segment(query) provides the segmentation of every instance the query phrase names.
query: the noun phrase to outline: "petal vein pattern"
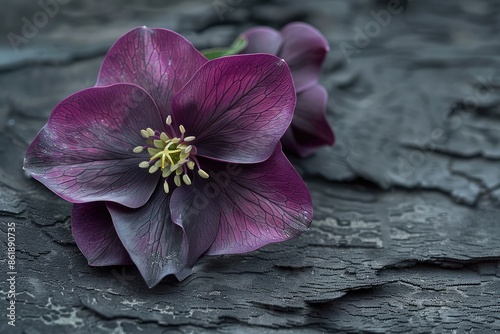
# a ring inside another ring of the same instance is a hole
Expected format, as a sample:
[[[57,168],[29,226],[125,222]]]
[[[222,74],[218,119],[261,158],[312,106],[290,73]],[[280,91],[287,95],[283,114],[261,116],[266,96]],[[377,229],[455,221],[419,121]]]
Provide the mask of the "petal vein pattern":
[[[153,287],[166,275],[178,273],[186,267],[187,261],[188,248],[184,232],[181,227],[173,223],[169,211],[170,195],[164,192],[160,184],[148,203],[139,209],[131,209],[112,203],[107,204],[111,214],[116,231],[128,253],[138,268],[149,287]]]
[[[173,99],[173,111],[174,121],[185,126],[196,139],[198,154],[215,160],[239,163],[254,163],[266,160],[272,153],[277,143],[291,122],[295,105],[295,95],[292,78],[287,66],[282,60],[273,55],[244,55],[219,58],[211,61],[202,67]]]
[[[93,203],[77,204],[73,205],[72,216],[72,231],[73,237],[78,247],[88,260],[89,265],[95,266],[124,265],[133,264],[128,254],[120,240],[115,230],[109,213],[104,202],[91,202]]]
[[[218,254],[239,253],[251,251],[270,243],[287,240],[307,230],[312,220],[313,209],[310,194],[303,181],[281,151],[282,147],[278,146],[272,156],[263,163],[246,165],[240,165],[241,172],[221,181],[220,177],[214,176],[207,180],[213,183],[220,195],[210,203],[219,207],[221,214],[221,220],[217,237],[207,253],[212,254]],[[212,164],[212,170],[221,170],[223,167]]]
[[[112,86],[90,88],[74,94],[65,99],[56,107],[47,123],[30,146],[26,155],[24,167],[29,173],[61,197],[73,203],[82,203],[94,201],[113,201],[131,207],[137,207],[143,205],[153,192],[159,176],[145,175],[137,167],[141,160],[133,152],[133,148],[144,141],[140,134],[140,129],[147,124],[158,124],[161,120],[155,104],[144,90],[134,85],[126,84],[117,84]]]
[[[202,65],[208,61],[203,55],[194,48],[192,44],[179,34],[165,29],[153,29],[142,27],[133,30],[118,40],[109,51],[101,67],[97,82],[98,87],[115,83],[133,83],[145,89],[157,104],[164,120],[171,113],[171,101],[174,95],[192,76]]]

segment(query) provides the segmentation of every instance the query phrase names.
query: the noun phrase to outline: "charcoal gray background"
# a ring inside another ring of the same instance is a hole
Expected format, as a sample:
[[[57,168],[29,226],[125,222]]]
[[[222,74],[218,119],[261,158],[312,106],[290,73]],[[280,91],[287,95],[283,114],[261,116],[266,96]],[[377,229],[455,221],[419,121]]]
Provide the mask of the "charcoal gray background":
[[[492,1],[401,1],[399,10],[390,13],[391,5],[385,1],[284,0],[102,1],[62,0],[56,13],[44,23],[39,1],[2,1],[0,13],[0,225],[1,232],[0,329],[2,333],[242,333],[491,333],[500,331],[500,71],[500,3]],[[316,215],[310,230],[297,239],[242,255],[202,258],[194,269],[194,274],[180,283],[169,277],[152,290],[147,288],[136,269],[128,267],[90,268],[71,239],[70,206],[24,174],[21,168],[25,150],[58,101],[73,92],[94,85],[102,57],[115,40],[133,27],[144,25],[174,29],[202,48],[228,44],[244,29],[261,24],[278,27],[295,20],[303,20],[317,27],[328,38],[331,48],[320,80],[329,91],[328,116],[338,139],[335,147],[321,149],[312,159],[293,161],[310,186]],[[15,329],[6,324],[7,223],[17,223],[17,319]],[[25,31],[23,42],[14,49],[7,36],[23,35],[23,25],[38,18],[37,31]],[[376,15],[386,10],[390,15]]]

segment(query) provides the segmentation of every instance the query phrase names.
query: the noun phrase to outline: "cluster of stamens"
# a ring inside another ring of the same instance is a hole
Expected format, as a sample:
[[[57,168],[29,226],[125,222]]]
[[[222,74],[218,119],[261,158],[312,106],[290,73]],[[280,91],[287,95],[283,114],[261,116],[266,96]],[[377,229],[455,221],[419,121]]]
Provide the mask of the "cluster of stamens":
[[[179,130],[181,134],[181,138],[175,137],[171,138],[164,132],[156,131],[150,128],[141,130],[141,134],[146,140],[146,146],[138,146],[133,149],[133,153],[141,153],[146,149],[150,155],[150,159],[139,164],[139,168],[147,168],[151,174],[161,170],[162,176],[165,180],[164,185],[164,192],[169,193],[170,189],[167,179],[170,175],[174,175],[174,184],[178,187],[183,184],[190,185],[191,179],[188,174],[193,172],[196,166],[198,175],[205,179],[209,177],[208,173],[201,169],[198,161],[195,156],[196,152],[196,148],[190,144],[195,138],[194,136],[185,136],[186,131],[184,126],[180,125]],[[176,132],[172,125],[172,119],[169,115],[166,120],[166,124],[170,127],[172,133]]]

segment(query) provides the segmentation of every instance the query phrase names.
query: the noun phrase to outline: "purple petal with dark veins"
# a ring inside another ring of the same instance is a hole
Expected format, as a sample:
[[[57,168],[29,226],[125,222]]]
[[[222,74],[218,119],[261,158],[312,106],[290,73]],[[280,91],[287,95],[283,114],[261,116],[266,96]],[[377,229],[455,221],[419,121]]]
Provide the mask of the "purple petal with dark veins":
[[[207,192],[204,197],[212,211],[216,209],[220,211],[220,221],[217,235],[207,254],[222,254],[241,253],[254,250],[267,244],[287,240],[307,230],[312,220],[313,209],[310,194],[303,181],[281,151],[281,145],[278,145],[270,158],[264,162],[255,164],[227,164],[206,159],[200,161],[209,171],[210,176],[208,180],[213,186],[214,191]],[[205,193],[198,187],[197,191]]]
[[[171,101],[173,96],[192,76],[202,65],[208,61],[190,42],[180,35],[167,29],[153,29],[145,27],[140,27],[129,32],[118,40],[107,53],[100,70],[97,82],[97,86],[109,85],[115,83],[133,83],[145,89],[157,104],[164,120],[171,114]]]
[[[285,26],[281,31],[283,42],[281,49],[278,55],[286,60],[292,73],[296,90],[298,94],[316,84],[320,74],[322,63],[329,49],[328,42],[320,32],[309,24],[300,23],[291,23]]]
[[[29,147],[25,158],[24,167],[27,172],[65,200],[75,203],[98,201],[112,201],[131,207],[138,207],[146,203],[156,186],[160,174],[150,174],[144,169],[137,167],[140,162],[149,158],[147,151],[137,154],[132,152],[134,147],[146,144],[140,133],[141,129],[163,123],[154,102],[144,90],[132,84],[117,84],[112,86],[91,88],[75,93],[58,104],[45,125]]]
[[[115,231],[109,212],[104,202],[94,202],[82,204],[74,204],[72,212],[72,231],[73,237],[78,247],[87,259],[89,265],[94,266],[128,265],[133,263]]]
[[[255,27],[245,31],[243,34],[247,39],[248,43],[246,47],[242,53],[248,53],[246,54],[257,53],[266,53],[275,55],[278,54],[280,48],[282,43],[282,38],[280,33],[276,30],[272,28],[266,27]]]
[[[149,287],[153,287],[159,283],[161,279],[170,274],[182,273],[187,264],[188,245],[182,228],[173,222],[170,215],[170,200],[171,194],[165,194],[161,181],[148,203],[137,209],[131,209],[112,203],[107,204],[117,233],[138,269]]]
[[[325,145],[333,145],[335,140],[334,134],[330,126],[326,117],[327,93],[323,86],[317,84],[311,88],[297,95],[297,103],[293,120],[291,126],[284,135],[281,140],[285,149],[294,153],[302,157],[306,157],[310,155],[319,147]]]
[[[221,161],[244,163],[256,163],[267,159],[272,153],[277,143],[291,122],[296,98],[291,74],[285,62],[272,55],[259,54],[257,55],[243,55],[224,57],[213,60],[204,65],[176,95],[173,101],[173,117],[176,125],[182,124],[186,130],[186,135],[197,137],[192,143],[196,146],[198,155]]]
[[[188,266],[192,266],[196,261],[213,243],[217,234],[221,214],[217,206],[211,204],[210,199],[217,191],[211,183],[207,180],[195,175],[192,180],[192,184],[188,186],[184,185],[178,188],[173,192],[170,204],[170,209],[173,221],[184,229],[189,245]]]

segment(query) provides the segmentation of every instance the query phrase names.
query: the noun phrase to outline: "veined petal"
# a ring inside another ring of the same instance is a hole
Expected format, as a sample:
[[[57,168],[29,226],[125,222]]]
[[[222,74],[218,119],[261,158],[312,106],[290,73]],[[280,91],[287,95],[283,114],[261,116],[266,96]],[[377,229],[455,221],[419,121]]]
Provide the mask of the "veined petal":
[[[214,241],[218,231],[221,213],[217,206],[213,206],[208,198],[213,195],[216,196],[217,191],[209,181],[199,177],[195,177],[191,185],[178,187],[173,193],[170,205],[170,209],[172,216],[172,220],[178,225],[182,227],[186,235],[189,245],[188,266],[192,266],[201,255],[211,246]]]
[[[324,144],[333,145],[334,141],[334,135],[326,117],[326,111],[328,95],[325,88],[321,84],[316,84],[315,86],[297,95],[297,103],[294,116],[292,123],[293,126],[303,131],[322,139]]]
[[[104,202],[94,202],[82,204],[74,204],[72,212],[72,231],[73,237],[77,245],[80,250],[88,260],[89,265],[96,266],[127,265],[133,263],[118,236],[115,230],[109,213]]]
[[[139,27],[127,33],[118,40],[107,53],[100,70],[97,82],[97,86],[109,85],[115,83],[133,83],[145,89],[157,104],[164,120],[171,114],[171,101],[173,96],[192,76],[202,65],[208,61],[190,42],[180,35],[167,29],[153,29],[145,27]]]
[[[233,165],[210,161],[204,158],[203,163],[211,166],[209,182],[213,185],[214,192],[204,193],[204,199],[210,203],[206,206],[212,209],[217,208],[220,212],[220,221],[217,235],[207,254],[222,254],[241,253],[251,251],[270,243],[279,242],[289,239],[307,230],[312,220],[313,209],[310,194],[304,183],[282,152],[279,144],[270,158],[264,162],[256,164],[245,164]]]
[[[137,209],[131,209],[112,203],[107,204],[116,231],[127,251],[149,287],[154,287],[167,275],[183,272],[187,264],[188,245],[182,228],[172,221],[169,208],[171,195],[165,193],[161,182],[148,202],[143,206]]]
[[[245,31],[243,34],[247,39],[248,43],[246,47],[243,51],[243,53],[251,54],[252,53],[266,53],[275,55],[278,54],[280,48],[282,43],[282,38],[280,33],[276,30],[272,28],[266,27],[255,27]]]
[[[328,41],[325,38],[317,29],[308,24],[299,22],[297,23],[291,23],[285,26],[281,31],[283,42],[282,46],[278,55],[286,60],[292,73],[296,90],[298,94],[316,84],[320,74],[322,63],[329,49]]]
[[[257,54],[259,55],[243,55],[223,57],[211,61],[204,65],[193,77],[175,96],[173,102],[173,120],[178,125],[182,124],[187,130],[187,135],[196,137],[192,144],[196,146],[198,155],[221,161],[241,163],[254,163],[264,161],[272,154],[277,143],[291,122],[295,105],[295,92],[291,75],[286,63],[273,55]]]
[[[330,126],[326,117],[327,93],[323,86],[316,84],[315,86],[297,95],[297,103],[293,120],[291,125],[281,140],[285,149],[294,153],[302,157],[306,157],[314,152],[316,148],[325,145],[333,145],[335,140],[334,134]]]
[[[68,202],[79,203],[98,201],[112,201],[131,207],[138,207],[146,203],[156,186],[159,175],[152,175],[137,166],[147,155],[147,151],[144,155],[132,153],[135,146],[145,145],[139,131],[153,124],[163,124],[156,106],[150,96],[139,87],[129,84],[117,84],[112,86],[90,88],[71,95],[56,106],[47,123],[41,130],[27,150],[23,168],[32,176]]]

